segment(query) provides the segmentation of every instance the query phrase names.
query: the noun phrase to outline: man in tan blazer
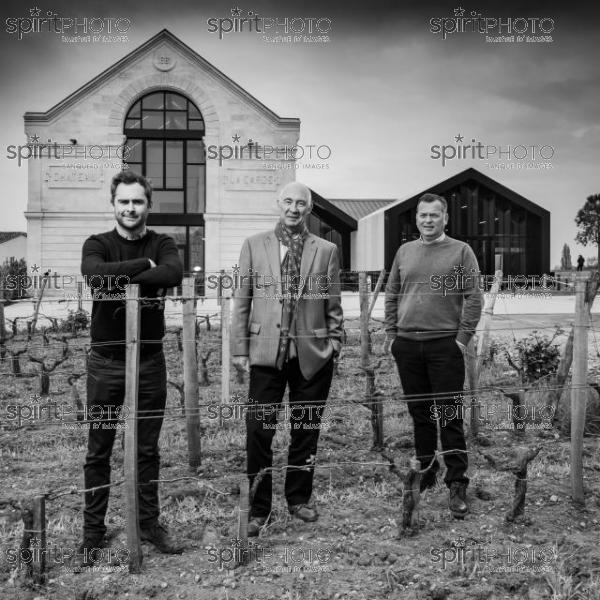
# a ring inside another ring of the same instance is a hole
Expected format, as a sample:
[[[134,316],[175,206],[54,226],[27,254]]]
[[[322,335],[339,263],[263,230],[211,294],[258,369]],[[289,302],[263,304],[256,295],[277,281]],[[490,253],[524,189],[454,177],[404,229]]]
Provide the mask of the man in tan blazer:
[[[317,521],[318,513],[310,503],[316,454],[322,413],[328,395],[333,373],[333,358],[340,353],[343,318],[340,297],[338,246],[308,232],[305,222],[312,208],[311,191],[300,182],[291,182],[281,189],[277,203],[281,217],[274,230],[258,234],[246,239],[241,250],[239,272],[241,284],[235,291],[232,331],[232,352],[234,364],[250,372],[249,400],[246,415],[247,439],[247,471],[251,486],[258,471],[272,466],[271,444],[276,428],[277,407],[281,404],[285,389],[289,385],[290,427],[291,439],[285,483],[285,493],[290,513],[307,522]],[[272,493],[272,478],[269,470],[258,485],[251,507],[248,535],[256,536],[267,521],[271,511]]]

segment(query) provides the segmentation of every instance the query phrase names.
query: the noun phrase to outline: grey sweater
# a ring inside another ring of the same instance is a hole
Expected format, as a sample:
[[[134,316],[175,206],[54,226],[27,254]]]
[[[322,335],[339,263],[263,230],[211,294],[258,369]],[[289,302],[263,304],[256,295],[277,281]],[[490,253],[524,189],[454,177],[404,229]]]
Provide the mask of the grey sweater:
[[[481,315],[482,295],[479,283],[479,268],[473,250],[465,243],[447,236],[441,241],[425,245],[420,239],[403,244],[397,251],[386,287],[385,310],[385,329],[389,340],[397,336],[414,340],[426,340],[454,336],[460,342],[466,345],[474,333]]]

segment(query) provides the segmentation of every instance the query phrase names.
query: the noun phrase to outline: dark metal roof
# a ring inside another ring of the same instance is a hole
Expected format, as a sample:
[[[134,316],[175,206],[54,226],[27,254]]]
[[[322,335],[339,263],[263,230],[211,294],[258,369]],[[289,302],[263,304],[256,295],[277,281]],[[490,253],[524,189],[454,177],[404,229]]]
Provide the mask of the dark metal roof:
[[[487,187],[494,192],[512,202],[525,210],[544,218],[550,218],[550,212],[547,210],[473,168],[471,167],[449,178],[430,187],[407,199],[390,207],[386,210],[386,214],[393,210],[394,214],[402,213],[413,208],[417,204],[419,197],[425,193],[432,193],[440,195],[457,185],[469,180],[473,180]]]
[[[321,217],[327,215],[333,222],[338,229],[342,229],[354,231],[357,229],[358,225],[355,218],[339,208],[334,204],[324,198],[318,193],[311,189],[311,192],[314,206],[313,209],[316,215]]]
[[[23,236],[27,237],[27,234],[24,232],[17,232],[13,231],[11,232],[0,232],[0,244],[7,242],[13,239],[18,237]]]
[[[329,201],[334,205],[355,219],[358,220],[379,209],[395,201],[395,199],[330,199]]]

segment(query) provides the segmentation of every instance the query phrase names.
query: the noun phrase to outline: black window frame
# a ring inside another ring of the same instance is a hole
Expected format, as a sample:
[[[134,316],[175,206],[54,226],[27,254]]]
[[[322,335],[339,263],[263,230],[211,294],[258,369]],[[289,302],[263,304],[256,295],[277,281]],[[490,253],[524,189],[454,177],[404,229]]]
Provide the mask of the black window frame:
[[[153,90],[138,99],[128,110],[123,123],[123,132],[126,137],[125,145],[131,141],[140,141],[142,146],[141,151],[141,162],[124,161],[129,169],[147,176],[147,142],[162,140],[162,187],[155,187],[153,191],[174,191],[183,193],[183,208],[181,212],[150,212],[147,222],[148,226],[163,226],[184,227],[186,232],[186,244],[188,251],[184,252],[185,260],[184,268],[186,272],[190,271],[189,259],[190,227],[203,227],[203,238],[206,232],[204,214],[206,210],[206,154],[201,155],[201,162],[188,162],[188,146],[190,141],[199,141],[204,145],[205,127],[201,111],[191,100],[181,93],[170,90]],[[170,141],[181,141],[183,146],[182,167],[182,187],[166,187],[166,144]],[[204,186],[204,205],[200,207],[201,212],[188,212],[188,166],[204,166],[204,177],[200,184]],[[199,129],[165,129],[167,115],[170,112],[186,113],[186,126],[189,128],[190,123],[201,123]],[[137,121],[143,126],[143,117],[145,112],[152,113],[163,113],[163,129],[146,129],[142,127],[128,127],[128,121]],[[148,97],[158,93],[162,94],[162,109],[144,109],[144,102]],[[185,109],[166,109],[168,93],[177,96],[185,102]],[[204,272],[205,264],[206,246],[203,247],[201,268]],[[129,116],[139,111],[139,118],[134,118]],[[189,115],[192,109],[199,117]],[[204,286],[201,286],[200,293],[204,294]]]

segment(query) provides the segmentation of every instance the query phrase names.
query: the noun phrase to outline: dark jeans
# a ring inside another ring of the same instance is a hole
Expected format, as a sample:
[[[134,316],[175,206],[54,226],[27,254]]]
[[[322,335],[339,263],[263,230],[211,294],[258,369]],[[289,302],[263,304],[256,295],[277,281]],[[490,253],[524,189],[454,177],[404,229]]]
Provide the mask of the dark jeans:
[[[158,483],[146,483],[159,477],[159,457],[158,442],[163,420],[166,397],[166,368],[163,351],[140,358],[138,404],[139,420],[133,420],[133,415],[123,415],[127,427],[138,426],[138,474],[139,494],[139,523],[143,529],[157,523],[159,512]],[[84,469],[85,489],[110,483],[110,459],[118,421],[115,417],[115,408],[123,406],[125,389],[125,362],[102,356],[92,350],[88,363],[87,393],[88,418],[101,417],[89,423],[88,449]],[[85,493],[84,534],[106,533],[105,518],[110,488]]]
[[[416,454],[423,468],[429,465],[437,448],[438,421],[436,414],[446,414],[440,407],[453,406],[452,418],[439,420],[441,442],[443,451],[452,450],[466,450],[463,426],[463,417],[462,399],[465,375],[464,357],[453,336],[425,341],[414,341],[397,337],[392,344],[392,353],[396,361],[404,393],[407,397],[408,409],[413,420],[415,448]],[[469,479],[465,474],[468,467],[467,453],[462,452],[443,454],[444,462],[447,468],[445,479],[447,485],[454,481],[468,483]],[[436,460],[433,467],[436,472],[440,468]]]
[[[288,466],[305,466],[316,456],[322,413],[329,391],[333,373],[333,358],[316,374],[309,380],[304,379],[300,371],[298,359],[294,358],[285,363],[281,371],[276,368],[251,366],[248,409],[246,415],[247,441],[247,471],[251,487],[257,473],[263,468],[272,466],[273,455],[271,447],[277,421],[277,407],[281,405],[287,383],[289,387],[290,425],[291,441],[288,454]],[[286,469],[285,494],[289,506],[308,502],[312,494],[314,467],[306,470]],[[265,517],[270,513],[272,501],[272,477],[270,471],[261,479],[252,503],[251,517]]]

